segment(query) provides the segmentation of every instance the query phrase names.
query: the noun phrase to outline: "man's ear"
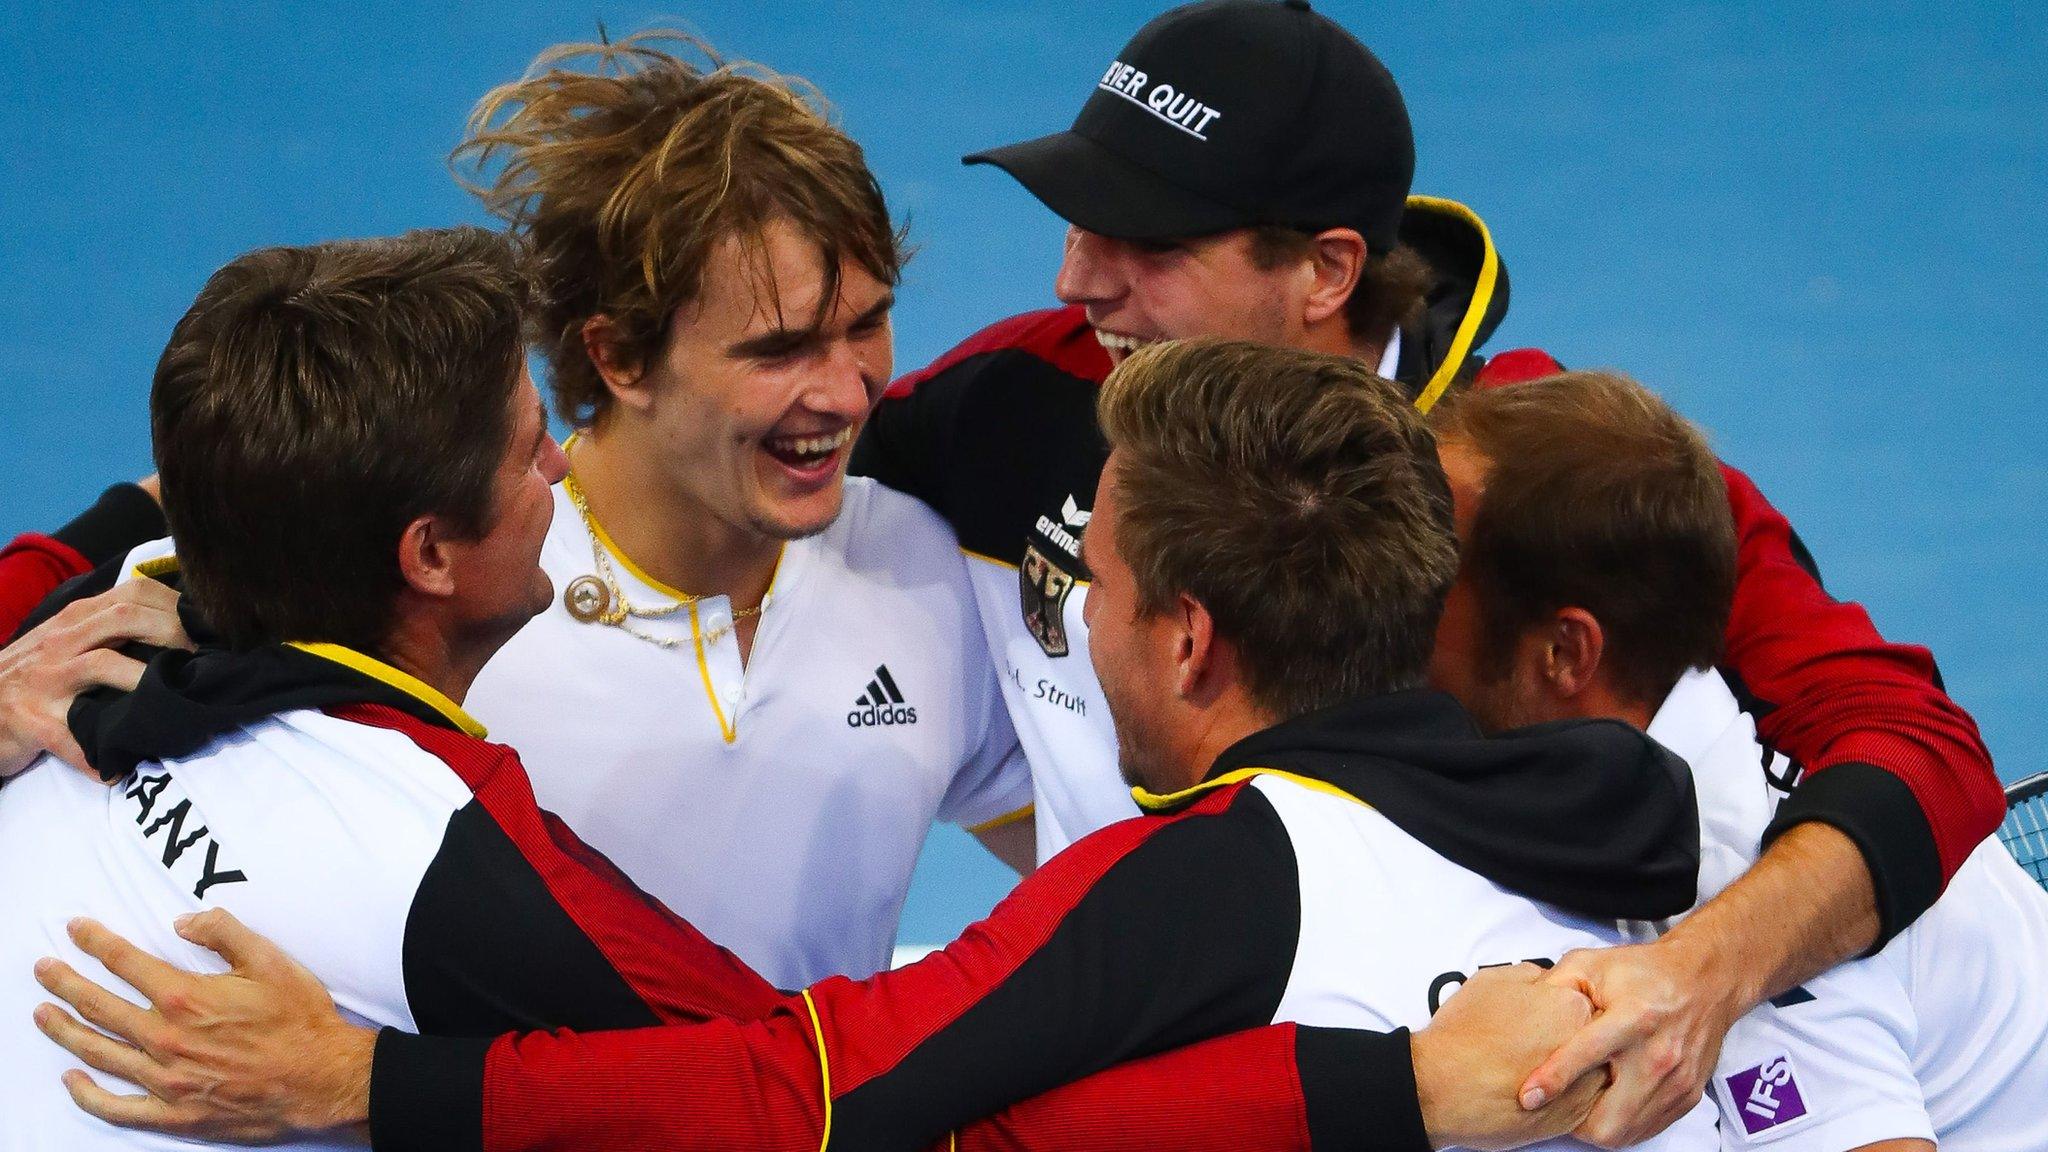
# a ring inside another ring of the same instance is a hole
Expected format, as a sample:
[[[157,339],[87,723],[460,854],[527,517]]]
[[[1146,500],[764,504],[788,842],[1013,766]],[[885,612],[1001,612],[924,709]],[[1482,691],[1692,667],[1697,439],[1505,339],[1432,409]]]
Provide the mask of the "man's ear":
[[[1562,699],[1574,698],[1592,686],[1599,673],[1604,653],[1604,631],[1596,617],[1582,608],[1568,607],[1557,611],[1542,629],[1541,671],[1544,679]]]
[[[450,546],[454,539],[445,520],[432,515],[417,517],[407,525],[398,544],[398,557],[402,577],[411,590],[430,599],[446,599],[455,593],[454,558]]]
[[[1339,314],[1357,287],[1369,250],[1361,234],[1350,228],[1334,228],[1315,234],[1311,251],[1313,283],[1304,305],[1303,322],[1311,326],[1322,323]]]
[[[617,402],[639,409],[645,407],[649,399],[648,391],[641,384],[644,374],[644,365],[639,359],[626,353],[618,326],[610,317],[599,315],[585,320],[580,331],[586,355]]]
[[[1221,642],[1215,631],[1213,618],[1202,603],[1191,595],[1182,592],[1177,598],[1171,614],[1176,694],[1182,698],[1205,702],[1215,695],[1222,656]]]

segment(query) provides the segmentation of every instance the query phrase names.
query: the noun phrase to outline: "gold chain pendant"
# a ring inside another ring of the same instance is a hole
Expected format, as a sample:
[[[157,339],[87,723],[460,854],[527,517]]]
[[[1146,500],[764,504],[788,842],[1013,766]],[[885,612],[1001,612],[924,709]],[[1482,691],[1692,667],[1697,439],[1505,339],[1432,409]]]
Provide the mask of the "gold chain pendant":
[[[599,623],[619,628],[630,636],[669,650],[680,644],[680,639],[652,636],[629,625],[632,618],[659,619],[690,608],[704,597],[688,595],[673,603],[649,609],[634,605],[618,586],[599,529],[573,476],[564,479],[564,488],[584,524],[591,543],[595,573],[575,577],[564,590],[562,601],[565,608],[578,623]],[[714,644],[743,620],[760,615],[772,599],[772,593],[750,608],[732,610],[730,622],[703,635],[702,643]]]
[[[566,587],[563,598],[564,607],[577,622],[588,624],[603,619],[611,607],[611,591],[607,583],[597,576],[583,575],[572,580]]]

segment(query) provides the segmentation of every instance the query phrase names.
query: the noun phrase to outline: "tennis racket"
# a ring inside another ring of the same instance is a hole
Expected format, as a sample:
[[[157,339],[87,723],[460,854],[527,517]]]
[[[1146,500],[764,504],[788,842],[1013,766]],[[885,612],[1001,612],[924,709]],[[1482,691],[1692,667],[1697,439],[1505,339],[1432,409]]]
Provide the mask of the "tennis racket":
[[[2006,788],[2007,814],[1999,830],[2000,840],[2011,854],[2036,881],[2048,889],[2048,771],[2016,782]]]

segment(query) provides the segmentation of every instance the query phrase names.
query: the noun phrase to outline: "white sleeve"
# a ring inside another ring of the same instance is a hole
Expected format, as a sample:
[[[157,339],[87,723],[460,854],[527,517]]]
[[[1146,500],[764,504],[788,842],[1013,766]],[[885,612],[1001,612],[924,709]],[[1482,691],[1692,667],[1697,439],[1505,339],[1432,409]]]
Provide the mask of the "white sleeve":
[[[958,570],[952,573],[964,608],[961,635],[963,673],[970,679],[963,692],[972,704],[969,714],[974,728],[969,734],[973,753],[952,779],[938,809],[938,818],[976,832],[1030,815],[1033,809],[1033,780],[1005,700],[998,665],[989,652],[963,558],[955,548],[951,557]]]
[[[1876,962],[1856,961],[1840,967],[1752,1011],[1737,1022],[1724,1043],[1711,1088],[1722,1115],[1722,1146],[1731,1150],[1769,1147],[1774,1152],[1838,1152],[1889,1139],[1935,1139],[1911,1057],[1918,1031],[1913,1006],[1897,977]]]
[[[973,649],[982,662],[984,684],[977,688],[982,738],[971,759],[956,773],[939,807],[939,819],[976,831],[1024,818],[1033,812],[1033,779],[1002,695],[995,663],[987,657],[984,646],[978,639]]]

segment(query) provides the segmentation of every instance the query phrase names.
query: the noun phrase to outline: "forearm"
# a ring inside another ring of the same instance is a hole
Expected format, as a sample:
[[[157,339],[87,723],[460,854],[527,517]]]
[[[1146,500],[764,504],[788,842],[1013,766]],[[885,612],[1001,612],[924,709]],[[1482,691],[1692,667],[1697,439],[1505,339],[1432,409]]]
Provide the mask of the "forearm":
[[[960,1152],[1206,1152],[1233,1152],[1248,1148],[1285,1152],[1300,1149],[1369,1149],[1375,1152],[1422,1152],[1429,1147],[1417,1101],[1406,1031],[1383,1034],[1300,1027],[1289,1023],[1234,1034],[1118,1066],[1024,1102],[959,1130],[954,1147]]]
[[[1837,601],[1825,591],[1790,526],[1746,477],[1723,466],[1739,538],[1737,590],[1728,626],[1726,660],[1765,741],[1808,768],[1809,778],[1787,804],[1778,829],[1795,820],[1817,820],[1837,826],[1860,848],[1876,892],[1881,941],[1902,930],[1937,898],[1948,877],[2002,818],[2002,796],[1990,759],[1974,721],[1944,693],[1932,658],[1925,648],[1886,641],[1859,605]]]
[[[432,1042],[387,1036],[381,1046],[373,1120],[381,1147],[400,1147],[409,1127],[462,1117],[496,1149],[589,1146],[642,1148],[816,1147],[829,1123],[836,1148],[913,1148],[983,1116],[1124,1061],[1270,1022],[1282,994],[1296,936],[1293,907],[1271,894],[1293,892],[1297,881],[1277,817],[1211,818],[1198,806],[1186,820],[1130,821],[1080,843],[1026,880],[993,914],[939,953],[915,965],[858,982],[835,977],[814,985],[761,1020],[580,1035],[563,1032],[503,1038],[490,1048],[431,1052]],[[436,1147],[478,1147],[440,1135]],[[1232,797],[1220,794],[1211,805],[1220,812]],[[385,1057],[414,1066],[394,1072]]]
[[[1729,1022],[1752,1007],[1867,950],[1878,939],[1879,921],[1870,874],[1856,845],[1840,831],[1825,824],[1805,822],[1777,838],[1748,872],[1680,923],[1662,940],[1669,948],[1694,960],[1697,970],[1709,984],[1723,988],[1724,1013]]]
[[[81,553],[52,537],[28,534],[16,538],[0,551],[0,644],[16,635],[30,615],[47,596],[66,581],[90,571],[92,566]]]
[[[785,1012],[751,1025],[719,1020],[701,1025],[584,1034],[562,1031],[485,1040],[426,1038],[388,1031],[379,1037],[367,1116],[378,1152],[509,1152],[514,1149],[603,1148],[620,1152],[741,1148],[813,1152],[822,1145],[828,1116],[824,1066],[812,1045],[808,1020]]]

